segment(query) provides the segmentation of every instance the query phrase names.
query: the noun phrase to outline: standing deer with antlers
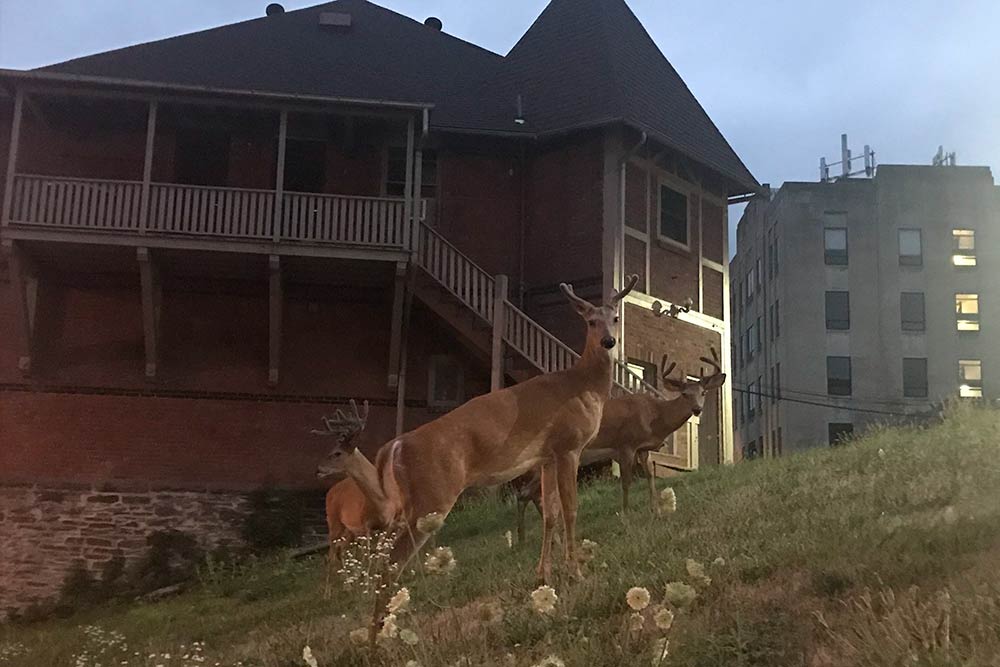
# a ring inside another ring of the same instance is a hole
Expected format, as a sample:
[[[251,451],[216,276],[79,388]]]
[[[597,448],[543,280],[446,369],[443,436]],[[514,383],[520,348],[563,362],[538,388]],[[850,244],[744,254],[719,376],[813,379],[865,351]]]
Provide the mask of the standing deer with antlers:
[[[369,501],[365,493],[354,479],[373,466],[354,444],[356,437],[366,428],[369,412],[369,403],[365,401],[360,411],[355,400],[350,400],[352,415],[337,408],[334,418],[323,418],[325,430],[313,430],[312,434],[336,436],[337,444],[317,468],[317,477],[322,479],[352,468],[355,472],[351,476],[334,484],[326,494],[325,506],[330,546],[328,562],[331,568],[340,561],[343,547],[355,538],[370,533],[373,529],[384,528],[391,518],[379,514],[379,506]]]
[[[364,465],[351,442],[336,445],[328,460],[333,462],[330,469],[348,473],[377,509],[379,517],[397,521],[404,527],[391,552],[392,561],[403,566],[428,537],[418,529],[417,520],[431,513],[448,514],[465,488],[504,483],[534,468],[540,467],[544,536],[537,574],[543,582],[551,579],[551,549],[553,532],[560,514],[565,526],[565,559],[578,575],[579,569],[575,554],[575,527],[577,511],[577,470],[581,451],[596,436],[612,384],[611,350],[616,343],[613,333],[618,319],[618,304],[638,281],[634,275],[622,291],[614,293],[604,306],[595,306],[574,294],[572,287],[564,283],[559,287],[587,325],[586,346],[579,360],[567,370],[541,375],[516,385],[475,398],[436,420],[385,443],[378,453],[374,464]]]
[[[648,454],[662,447],[664,440],[687,422],[692,415],[699,416],[703,410],[706,395],[722,386],[726,378],[721,369],[716,348],[710,347],[711,358],[699,357],[714,370],[706,376],[702,367],[696,380],[669,377],[677,365],[676,361],[667,365],[667,354],[662,359],[662,381],[665,388],[680,395],[669,401],[647,394],[632,394],[612,399],[606,403],[599,432],[583,453],[582,458],[589,463],[613,460],[619,462],[623,508],[629,509],[629,492],[636,463],[641,463],[647,470],[651,506],[655,512],[656,504],[655,474]],[[535,471],[519,485],[516,494],[518,505],[518,541],[523,539],[525,509],[530,502],[538,505],[540,494],[540,473]]]

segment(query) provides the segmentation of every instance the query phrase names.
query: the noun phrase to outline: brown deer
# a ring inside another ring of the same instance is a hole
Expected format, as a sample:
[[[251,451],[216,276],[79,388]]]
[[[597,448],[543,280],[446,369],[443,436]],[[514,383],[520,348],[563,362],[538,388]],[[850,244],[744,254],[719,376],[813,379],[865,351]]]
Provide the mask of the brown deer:
[[[634,275],[622,291],[614,293],[604,306],[595,306],[577,296],[565,282],[559,286],[587,326],[586,348],[571,369],[538,376],[514,386],[474,398],[436,420],[385,443],[379,451],[374,464],[364,465],[352,442],[338,443],[331,454],[331,469],[349,473],[376,508],[379,518],[399,522],[403,528],[391,554],[393,561],[402,567],[427,538],[417,527],[417,520],[431,513],[448,514],[465,488],[504,483],[540,466],[544,535],[537,573],[541,580],[550,580],[552,531],[560,514],[566,529],[565,559],[578,575],[575,547],[577,472],[580,453],[597,434],[603,409],[612,385],[612,362],[610,351],[617,343],[613,335],[619,303],[638,281]]]
[[[700,368],[698,379],[691,380],[669,377],[677,365],[675,361],[667,367],[667,355],[662,356],[662,380],[664,388],[680,395],[669,401],[647,394],[631,394],[611,399],[606,403],[599,432],[583,453],[581,459],[593,463],[610,460],[617,461],[620,469],[623,509],[629,509],[629,492],[636,463],[642,464],[647,470],[651,508],[657,509],[655,477],[649,457],[649,453],[660,448],[667,437],[686,423],[692,415],[699,416],[703,410],[706,395],[722,386],[726,378],[720,367],[718,354],[713,346],[710,351],[713,358],[701,357],[701,361],[709,365],[714,371],[706,377]],[[540,496],[540,472],[536,470],[519,483],[515,492],[518,504],[518,537],[521,541],[524,531],[524,511],[529,503],[538,504]]]

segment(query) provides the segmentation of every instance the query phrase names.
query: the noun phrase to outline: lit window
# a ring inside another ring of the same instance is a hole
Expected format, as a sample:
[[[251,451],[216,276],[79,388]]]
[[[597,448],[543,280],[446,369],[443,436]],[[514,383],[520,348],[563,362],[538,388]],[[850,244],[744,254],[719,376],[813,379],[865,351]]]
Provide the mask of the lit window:
[[[956,322],[958,331],[980,331],[979,303],[978,294],[956,294]]]
[[[922,246],[921,231],[918,229],[899,229],[899,261],[900,265],[911,266],[918,266],[922,265]]]
[[[953,229],[953,255],[952,260],[954,266],[965,267],[976,266],[977,262],[975,251],[975,230]]]
[[[960,396],[964,397],[979,398],[983,396],[982,385],[982,364],[981,360],[960,360],[959,364]]]
[[[848,257],[847,232],[846,228],[826,228],[824,231],[824,241],[825,263],[829,265],[848,265]]]

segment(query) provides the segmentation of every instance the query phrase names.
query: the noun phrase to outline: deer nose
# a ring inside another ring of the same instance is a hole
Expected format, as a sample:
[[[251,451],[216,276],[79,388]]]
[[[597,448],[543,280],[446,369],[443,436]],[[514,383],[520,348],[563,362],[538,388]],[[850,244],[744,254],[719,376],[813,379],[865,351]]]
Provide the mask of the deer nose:
[[[614,337],[606,336],[601,339],[601,344],[604,348],[609,350],[615,347],[616,341]]]
[[[693,408],[692,412],[694,416],[700,416],[702,412],[702,408]]]

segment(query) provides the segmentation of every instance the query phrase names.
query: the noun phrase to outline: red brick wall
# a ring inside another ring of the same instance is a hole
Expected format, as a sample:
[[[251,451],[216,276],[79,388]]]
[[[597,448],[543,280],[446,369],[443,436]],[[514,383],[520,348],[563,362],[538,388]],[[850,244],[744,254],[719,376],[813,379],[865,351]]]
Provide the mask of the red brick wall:
[[[677,361],[678,366],[674,373],[674,377],[679,377],[681,371],[696,375],[699,367],[703,365],[697,359],[702,356],[709,356],[709,346],[714,345],[718,351],[721,339],[719,334],[707,329],[669,317],[656,317],[651,311],[632,304],[625,304],[625,352],[627,357],[653,362],[659,366],[663,354],[669,354],[671,362]]]
[[[705,314],[720,319],[724,319],[723,294],[724,277],[722,273],[710,268],[705,267],[703,271],[703,278],[704,282],[703,291],[704,306],[703,310]]]
[[[628,163],[626,167],[625,214],[625,224],[630,227],[642,232],[647,230],[647,201],[649,193],[648,186],[648,174],[643,168],[633,163]]]
[[[726,234],[724,209],[707,199],[702,199],[702,227],[704,236],[703,247],[703,254],[705,258],[720,264],[725,263],[723,241]]]
[[[625,257],[625,275],[637,274],[640,277],[636,287],[640,291],[645,291],[646,269],[646,245],[643,241],[627,235],[626,234],[624,243]]]
[[[690,226],[689,251],[657,239],[655,232],[650,251],[650,271],[651,293],[675,303],[679,303],[690,297],[697,307],[698,300],[698,250],[699,238],[697,221],[699,213],[700,198],[692,193],[688,198],[688,203]]]

